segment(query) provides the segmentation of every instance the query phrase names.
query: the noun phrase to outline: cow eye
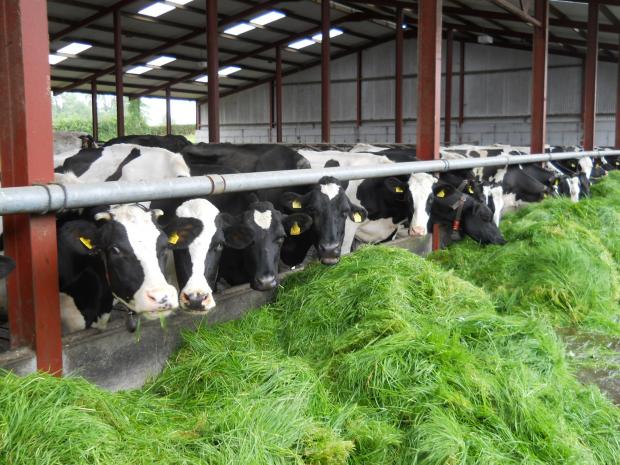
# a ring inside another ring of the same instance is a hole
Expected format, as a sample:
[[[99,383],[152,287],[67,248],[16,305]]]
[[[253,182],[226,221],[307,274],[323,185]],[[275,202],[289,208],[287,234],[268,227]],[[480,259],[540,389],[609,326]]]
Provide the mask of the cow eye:
[[[218,243],[215,248],[218,252],[223,250],[224,249],[224,245],[222,243]]]
[[[277,244],[282,244],[284,242],[285,238],[284,236],[279,236],[281,237],[277,237],[274,242],[279,243]]]
[[[120,255],[121,253],[120,249],[116,246],[111,246],[109,250],[110,250],[110,252],[116,255]]]

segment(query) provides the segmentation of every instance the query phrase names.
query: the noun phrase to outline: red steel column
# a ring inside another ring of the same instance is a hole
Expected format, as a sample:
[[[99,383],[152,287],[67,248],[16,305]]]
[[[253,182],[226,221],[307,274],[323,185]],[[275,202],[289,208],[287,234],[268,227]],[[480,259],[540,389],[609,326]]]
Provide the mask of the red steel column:
[[[584,95],[584,141],[583,145],[585,150],[592,150],[594,146],[596,119],[596,103],[597,81],[598,53],[598,44],[599,8],[597,0],[591,0],[588,4],[588,21],[586,61]]]
[[[322,0],[321,5],[321,28],[322,32],[321,53],[321,141],[327,144],[330,140],[330,33],[330,0]]]
[[[20,186],[53,181],[53,149],[48,54],[49,47],[46,0],[3,0],[0,4],[0,68],[2,79],[0,94],[4,114],[0,121],[0,147],[3,187]],[[57,264],[56,220],[54,214],[41,216],[11,215],[3,217],[5,254],[15,259],[17,266],[8,278],[9,318],[12,347],[32,345],[36,351],[38,369],[60,374],[62,370],[62,355]]]
[[[268,104],[269,109],[268,122],[269,120],[268,131],[268,139],[269,143],[273,143],[273,136],[272,138],[273,129],[275,126],[275,112],[274,107],[275,101],[274,103],[275,98],[274,93],[275,93],[274,88],[274,79],[268,82],[269,87]]]
[[[94,140],[97,141],[99,140],[98,127],[98,114],[97,91],[97,84],[95,78],[91,82],[91,101],[92,123],[92,135]]]
[[[617,97],[616,114],[615,148],[620,150],[620,56],[619,54],[617,77]],[[620,42],[618,50],[620,54]]]
[[[446,145],[450,145],[451,139],[452,109],[452,88],[453,66],[453,30],[449,29],[447,32],[446,64],[445,93],[444,120],[444,140]]]
[[[356,125],[359,129],[362,123],[362,80],[363,76],[362,69],[362,51],[357,51],[357,65],[356,88]]]
[[[114,10],[113,18],[114,32],[114,48],[115,70],[116,99],[117,115],[117,136],[125,136],[124,113],[124,100],[123,77],[122,35],[121,13],[119,8]]]
[[[276,68],[275,91],[275,106],[276,128],[276,142],[281,143],[283,140],[283,127],[282,129],[283,121],[282,96],[282,68],[281,47],[276,45]]]
[[[465,82],[465,61],[466,53],[465,42],[461,40],[460,45],[460,64],[459,87],[459,112],[458,119],[459,129],[463,127],[465,115],[464,114],[464,104]],[[462,130],[459,133],[459,143],[463,143],[462,136]]]
[[[417,115],[417,155],[420,160],[438,159],[440,144],[441,88],[441,79],[442,63],[441,56],[442,34],[442,0],[419,0],[418,5],[418,102]],[[436,224],[433,229],[433,250],[439,249],[439,231]]]
[[[195,102],[196,106],[196,129],[199,130],[201,129],[201,105],[198,100]]]
[[[531,129],[531,154],[544,153],[546,138],[547,96],[548,52],[549,0],[536,0],[535,9],[535,16],[541,23],[541,27],[534,26],[533,37],[532,70],[532,95],[531,110],[532,114]]]
[[[217,0],[207,0],[207,63],[208,85],[208,121],[209,143],[219,143],[220,139],[219,106],[219,78],[218,74],[219,66],[218,33],[218,17],[217,19],[218,7]]]
[[[403,127],[403,51],[404,45],[403,22],[403,11],[402,7],[398,7],[396,11],[395,55],[395,143],[402,143]]]
[[[172,133],[171,107],[171,94],[170,87],[165,88],[166,110],[166,135],[171,135]]]

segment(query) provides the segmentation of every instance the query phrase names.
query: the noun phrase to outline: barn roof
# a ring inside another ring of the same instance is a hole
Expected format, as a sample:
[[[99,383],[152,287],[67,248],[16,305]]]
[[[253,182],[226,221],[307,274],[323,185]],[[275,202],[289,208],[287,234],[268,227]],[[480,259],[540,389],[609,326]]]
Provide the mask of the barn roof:
[[[198,80],[206,74],[206,0],[48,0],[50,52],[63,60],[51,67],[52,89],[56,91],[89,91],[93,80],[97,83],[99,92],[114,92],[114,44],[113,9],[121,11],[125,94],[132,96],[164,96],[168,86],[173,98],[204,99],[207,93],[207,83]],[[275,0],[219,0],[219,12],[220,93],[224,96],[272,80],[275,70],[275,45],[282,46],[283,73],[290,74],[320,63],[320,48],[320,0],[279,1]],[[453,29],[456,39],[476,43],[483,34],[492,37],[494,46],[531,50],[532,17],[529,23],[533,0],[461,0],[444,0],[444,30]],[[345,56],[394,38],[396,8],[404,8],[406,36],[415,38],[417,19],[417,2],[410,0],[338,0],[331,2],[331,20],[335,35],[331,40],[331,58]],[[587,0],[550,0],[550,53],[579,57],[586,57]],[[620,0],[601,0],[599,45],[601,60],[617,62],[620,25]],[[251,22],[267,12],[280,12],[284,17],[262,25]],[[76,42],[92,46],[77,54],[71,49],[59,52],[62,48]],[[295,50],[290,45],[301,39],[310,39],[310,45]],[[158,16],[148,16],[153,9],[169,10]]]

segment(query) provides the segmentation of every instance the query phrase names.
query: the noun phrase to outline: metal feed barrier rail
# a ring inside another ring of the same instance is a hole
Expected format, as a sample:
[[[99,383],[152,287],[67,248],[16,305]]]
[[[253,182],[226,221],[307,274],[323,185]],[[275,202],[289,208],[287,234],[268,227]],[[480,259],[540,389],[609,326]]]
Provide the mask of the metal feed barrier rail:
[[[54,184],[0,188],[0,215],[23,213],[44,213],[66,209],[183,197],[192,197],[229,192],[247,191],[278,187],[284,187],[316,183],[322,176],[332,176],[342,180],[349,180],[421,173],[431,173],[482,167],[493,167],[559,160],[620,155],[620,150],[606,151],[592,151],[526,155],[507,155],[485,158],[473,158],[449,160],[435,160],[356,167],[343,167],[216,175],[137,182],[116,181],[85,184]]]

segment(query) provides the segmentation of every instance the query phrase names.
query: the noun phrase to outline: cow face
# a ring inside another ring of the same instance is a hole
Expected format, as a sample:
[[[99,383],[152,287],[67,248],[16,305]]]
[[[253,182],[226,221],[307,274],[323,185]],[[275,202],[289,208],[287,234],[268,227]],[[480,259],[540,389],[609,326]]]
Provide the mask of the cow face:
[[[591,185],[590,179],[587,177],[586,173],[583,172],[578,174],[577,178],[578,180],[578,187],[579,191],[578,198],[582,198],[591,197],[591,193],[590,189]]]
[[[206,312],[214,307],[213,289],[216,280],[221,255],[225,246],[236,249],[244,249],[254,240],[253,231],[249,228],[240,224],[230,215],[221,212],[211,203],[204,199],[192,199],[181,204],[176,210],[176,216],[165,228],[170,246],[174,251],[177,276],[180,289],[180,305],[184,310],[202,313]]]
[[[322,263],[330,265],[335,264],[340,260],[341,248],[344,237],[346,220],[348,219],[356,223],[361,223],[368,217],[365,209],[352,203],[345,192],[348,183],[339,181],[335,178],[327,176],[320,179],[318,185],[314,186],[311,191],[304,195],[288,192],[283,195],[283,205],[289,210],[307,213],[312,220],[312,229],[316,236],[315,245]]]
[[[426,235],[428,231],[427,225],[429,221],[430,213],[430,208],[433,198],[433,187],[437,180],[434,176],[426,173],[417,173],[411,175],[408,182],[408,194],[407,198],[410,206],[410,210],[412,215],[409,230],[409,235],[413,237],[420,237]]]
[[[286,215],[276,210],[270,202],[264,202],[254,201],[242,215],[241,223],[251,231],[254,239],[244,250],[243,258],[245,271],[249,275],[251,287],[256,290],[263,291],[274,289],[278,283],[278,268],[282,246],[287,236],[297,236],[308,230],[312,224],[312,219],[309,215],[301,213]]]
[[[2,255],[0,255],[0,279],[2,279],[6,278],[15,267],[15,262],[9,257]]]
[[[166,316],[178,307],[178,296],[175,288],[167,283],[163,275],[165,252],[168,246],[166,237],[155,221],[161,211],[150,211],[138,205],[121,205],[95,215],[95,219],[100,223],[99,227],[89,231],[76,229],[79,235],[73,238],[75,245],[81,244],[83,254],[100,253],[105,263],[107,278],[111,291],[118,299],[122,299],[130,309],[150,319]]]
[[[474,240],[482,244],[504,244],[505,241],[494,221],[494,217],[493,213],[489,207],[483,203],[475,199],[470,195],[460,192],[452,186],[443,184],[437,185],[433,188],[434,198],[431,209],[431,219],[429,223],[439,223],[454,226],[460,202],[462,198],[463,204],[460,224],[464,232]]]

